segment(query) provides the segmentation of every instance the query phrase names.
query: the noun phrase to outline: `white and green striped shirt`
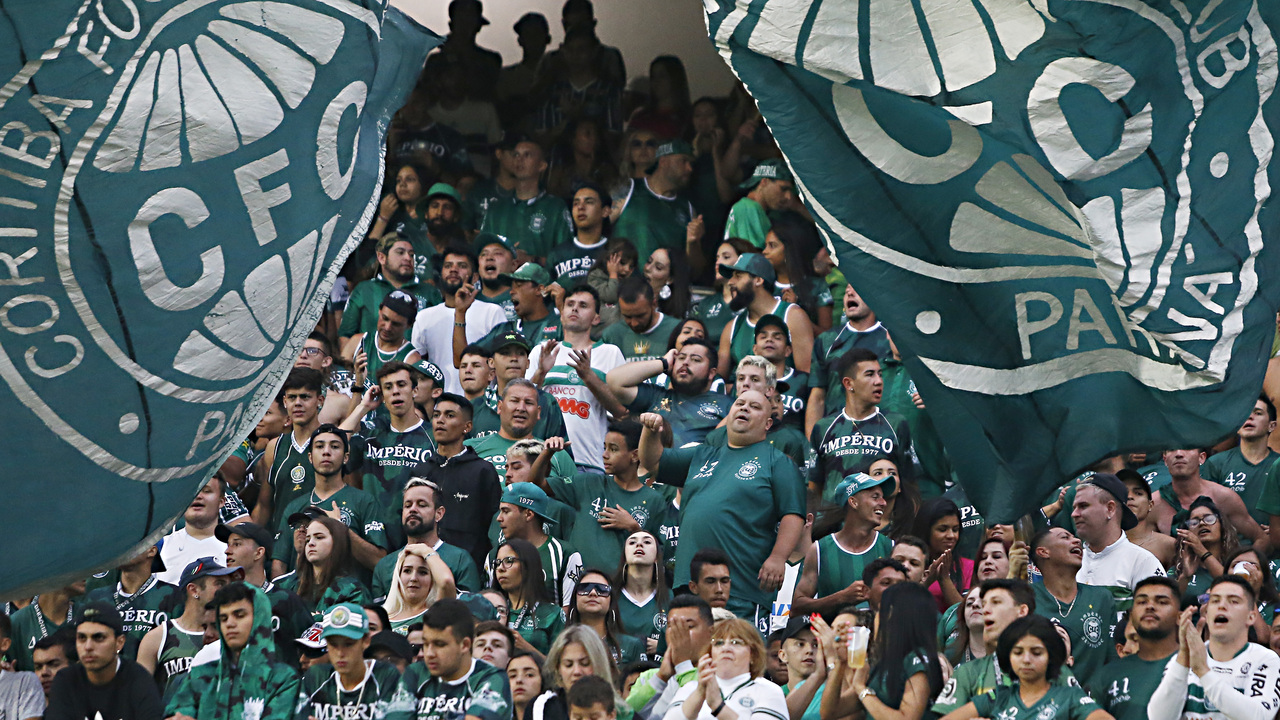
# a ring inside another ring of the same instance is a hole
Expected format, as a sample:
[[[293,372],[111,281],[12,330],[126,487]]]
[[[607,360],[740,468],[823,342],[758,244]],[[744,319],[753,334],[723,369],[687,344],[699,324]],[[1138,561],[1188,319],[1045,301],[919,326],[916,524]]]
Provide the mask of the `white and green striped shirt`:
[[[556,399],[562,412],[575,463],[603,470],[602,457],[608,419],[605,409],[571,365],[573,349],[567,341],[558,346],[555,364],[544,378],[543,389]],[[609,371],[625,363],[625,358],[617,346],[597,341],[591,348],[591,369],[603,380]],[[539,344],[531,351],[528,375],[531,379],[537,370],[542,348]]]

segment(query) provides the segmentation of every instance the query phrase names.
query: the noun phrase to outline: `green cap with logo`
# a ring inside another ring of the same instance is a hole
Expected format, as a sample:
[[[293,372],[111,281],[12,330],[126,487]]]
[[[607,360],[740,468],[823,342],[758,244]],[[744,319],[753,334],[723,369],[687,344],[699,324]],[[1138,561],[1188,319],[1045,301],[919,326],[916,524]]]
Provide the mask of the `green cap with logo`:
[[[789,169],[781,159],[766,159],[757,164],[750,177],[739,185],[743,189],[752,189],[763,179],[768,179],[789,182],[794,182],[793,176]]]
[[[541,286],[551,285],[551,278],[547,270],[539,264],[531,262],[526,262],[515,271],[509,274],[504,274],[502,277],[511,281],[529,281]]]
[[[440,368],[428,360],[422,359],[412,365],[415,370],[428,377],[434,382],[435,387],[439,388],[443,388],[445,384],[445,379],[443,373]]]
[[[549,509],[549,497],[539,486],[528,482],[517,482],[508,486],[500,498],[500,502],[512,504],[530,510],[536,515],[549,521],[553,521]]]
[[[441,182],[437,182],[431,186],[423,200],[428,203],[436,197],[448,197],[460,207],[462,203],[460,196],[456,189],[450,184]]]
[[[324,616],[321,634],[321,638],[340,636],[358,640],[364,637],[369,631],[369,625],[367,613],[361,606],[351,603],[339,603],[331,608]]]
[[[722,277],[731,278],[736,271],[741,271],[763,279],[769,283],[776,283],[776,273],[770,262],[761,253],[742,253],[733,265],[719,264],[719,272]]]
[[[836,496],[848,499],[860,492],[888,483],[891,485],[886,489],[886,497],[892,497],[897,494],[898,486],[896,476],[888,475],[878,478],[874,478],[864,473],[858,472],[845,477],[837,487],[835,492]]]
[[[687,155],[692,156],[694,153],[692,146],[684,140],[677,139],[662,143],[657,147],[653,164],[646,171],[647,174],[652,174],[656,169],[661,158],[671,155]]]
[[[477,234],[473,243],[473,248],[478,255],[482,253],[485,248],[491,245],[499,245],[509,252],[513,258],[516,256],[516,250],[513,244],[505,237],[491,232],[482,232]]]

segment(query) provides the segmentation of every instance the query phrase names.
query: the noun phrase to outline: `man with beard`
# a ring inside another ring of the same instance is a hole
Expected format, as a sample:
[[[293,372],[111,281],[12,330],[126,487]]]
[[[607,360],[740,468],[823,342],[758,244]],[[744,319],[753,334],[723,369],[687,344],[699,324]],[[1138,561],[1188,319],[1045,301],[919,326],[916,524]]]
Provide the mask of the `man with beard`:
[[[671,334],[679,323],[678,319],[666,315],[657,309],[657,304],[653,288],[643,276],[636,274],[622,282],[618,294],[618,307],[624,323],[612,323],[603,330],[600,337],[602,341],[617,346],[628,361],[638,361],[659,358],[665,347]]]
[[[550,276],[542,266],[532,262],[521,265],[514,273],[509,274],[506,278],[510,283],[510,292],[517,319],[505,322],[494,328],[480,343],[491,346],[495,339],[509,333],[519,333],[532,345],[537,346],[548,340],[559,340],[563,337],[560,313],[548,301],[548,289],[551,285]]]
[[[700,547],[731,548],[730,565],[733,586],[727,608],[739,617],[752,621],[762,632],[768,629],[772,594],[783,582],[787,559],[794,550],[803,530],[805,509],[802,480],[794,463],[765,439],[769,415],[769,400],[759,391],[748,391],[739,396],[729,411],[728,442],[723,448],[706,445],[664,451],[659,435],[666,419],[657,413],[644,413],[640,419],[645,428],[640,439],[640,463],[655,473],[657,481],[683,488],[681,511],[681,541],[677,550],[674,586],[686,585],[690,581],[689,562]]]
[[[1076,576],[1082,564],[1083,546],[1080,540],[1063,528],[1052,528],[1035,535],[1029,549],[1036,567],[1041,571],[1043,582],[1031,585],[1036,597],[1035,613],[1054,621],[1068,632],[1073,660],[1072,669],[1083,685],[1096,690],[1102,689],[1092,681],[1104,665],[1116,659],[1111,629],[1116,620],[1113,596],[1106,588],[1078,583]]]
[[[500,306],[485,302],[475,303],[477,292],[474,285],[478,260],[474,252],[462,245],[455,245],[446,249],[443,256],[440,278],[444,300],[440,304],[421,310],[415,319],[411,338],[414,346],[422,356],[438,365],[445,375],[445,392],[461,393],[455,357],[455,344],[459,350],[480,339],[507,318]]]
[[[490,376],[495,381],[493,386],[485,385],[481,397],[473,402],[475,409],[473,421],[472,437],[479,438],[494,434],[501,424],[498,409],[510,381],[525,378],[530,367],[530,345],[519,333],[509,332],[493,339],[488,346],[487,362],[491,371]],[[540,413],[531,435],[539,439],[551,437],[564,437],[567,433],[563,414],[556,398],[546,391],[539,388],[537,401]]]
[[[481,301],[501,305],[509,322],[518,318],[512,299],[510,274],[516,269],[516,252],[513,246],[503,237],[489,233],[481,233],[475,238],[474,247],[478,253],[479,270],[478,274],[481,282],[481,289],[477,299]]]
[[[422,357],[406,337],[407,330],[412,327],[419,309],[411,295],[396,289],[385,296],[379,306],[376,332],[353,336],[344,349],[344,357],[355,367],[354,386],[363,387],[368,380],[375,377],[382,366],[391,362],[415,363]]]
[[[412,470],[407,488],[416,480],[423,480],[439,487],[441,495],[437,496],[446,512],[436,523],[440,537],[467,552],[477,568],[481,565],[491,546],[487,533],[489,522],[497,514],[502,487],[494,466],[480,458],[472,448],[464,446],[464,441],[471,428],[472,404],[464,397],[446,392],[437,399],[433,413],[433,431],[438,450],[429,459]]]
[[[604,379],[610,371],[626,363],[622,353],[616,346],[602,342],[591,342],[590,332],[599,322],[599,294],[590,285],[581,285],[571,290],[564,300],[564,343],[551,340],[534,348],[529,357],[530,368],[527,374],[534,383],[546,389],[557,401],[563,416],[571,451],[578,467],[598,471],[603,470],[602,457],[599,449],[603,447],[609,415],[619,416],[627,412],[610,391]]]
[[[517,261],[521,264],[528,262],[542,263],[553,248],[571,237],[568,211],[563,200],[547,193],[541,188],[540,181],[548,166],[542,146],[531,138],[526,137],[518,140],[511,152],[514,163],[515,187],[511,197],[494,200],[486,212],[481,231],[493,233],[507,238],[517,249]]]
[[[696,215],[692,204],[682,192],[688,187],[693,170],[693,148],[682,139],[661,144],[656,151],[655,162],[647,171],[647,176],[643,181],[632,179],[626,193],[615,207],[616,217],[613,230],[614,237],[625,237],[635,245],[641,263],[646,262],[652,251],[660,247],[683,254],[688,247],[690,260],[701,257],[700,241],[704,230],[702,216]]]
[[[809,371],[809,399],[806,410],[805,426],[806,437],[812,435],[813,427],[823,417],[839,410],[844,404],[844,394],[841,388],[842,378],[838,370],[840,359],[853,347],[865,347],[881,358],[889,353],[888,335],[873,313],[865,304],[852,285],[847,285],[844,297],[845,323],[820,335],[814,340]]]
[[[727,416],[734,401],[725,395],[710,391],[716,360],[716,351],[706,340],[691,339],[679,350],[671,349],[663,358],[629,362],[607,373],[607,384],[618,400],[632,413],[656,412],[664,417],[672,429],[675,447],[679,448],[692,443],[700,443]],[[644,381],[663,373],[671,375],[671,389],[663,389]]]
[[[745,253],[731,266],[720,265],[719,270],[720,275],[729,279],[731,294],[730,309],[736,313],[728,328],[728,332],[722,334],[719,344],[719,375],[727,378],[743,357],[753,354],[756,323],[766,315],[773,315],[783,319],[788,327],[793,348],[793,356],[797,370],[808,373],[813,340],[812,325],[803,309],[774,296],[776,275],[772,266],[763,255],[756,253]]]
[[[414,298],[419,309],[440,303],[442,299],[439,291],[428,283],[419,281],[419,277],[430,277],[417,274],[415,267],[415,248],[407,237],[394,233],[389,233],[378,240],[376,247],[376,257],[379,270],[374,277],[359,283],[353,288],[342,315],[342,320],[338,331],[340,347],[345,348],[353,336],[363,333],[370,334],[377,332],[379,309],[384,297],[394,290],[403,290]]]
[[[1139,582],[1135,588],[1129,622],[1136,631],[1138,648],[1136,653],[1107,664],[1094,675],[1091,694],[1096,697],[1099,705],[1117,720],[1147,720],[1148,702],[1159,684],[1169,660],[1179,649],[1178,623],[1181,592],[1175,580],[1165,577],[1151,577]]]
[[[1208,496],[1224,514],[1223,520],[1230,522],[1242,537],[1250,539],[1255,546],[1265,551],[1270,538],[1250,515],[1240,496],[1230,488],[1207,481],[1201,476],[1200,470],[1207,454],[1201,449],[1174,449],[1163,452],[1163,458],[1173,480],[1171,484],[1160,489],[1155,496],[1155,508],[1156,522],[1161,532],[1172,533],[1171,527],[1184,520],[1194,501],[1201,496]]]
[[[577,285],[584,283],[597,258],[609,240],[605,233],[605,225],[613,203],[610,195],[601,187],[593,183],[587,183],[578,188],[573,194],[571,211],[572,219],[576,233],[572,239],[553,248],[547,259],[547,265],[557,286],[570,291]]]
[[[877,357],[868,348],[851,348],[841,360],[840,370],[846,402],[843,409],[819,420],[809,437],[815,454],[815,462],[810,477],[810,486],[826,502],[841,501],[834,492],[836,486],[852,473],[867,472],[875,461],[884,458],[891,460],[902,472],[904,481],[912,481],[912,459],[910,432],[906,421],[897,415],[887,415],[878,408],[883,389],[881,370]]]
[[[421,205],[424,209],[426,237],[415,244],[415,267],[419,277],[430,277],[434,270],[435,260],[452,244],[465,242],[466,236],[461,227],[462,214],[460,197],[456,189],[450,184],[439,182],[432,185],[423,199]]]
[[[479,592],[484,587],[475,562],[465,550],[449,544],[440,539],[437,528],[446,515],[441,488],[429,481],[418,477],[411,477],[404,488],[401,512],[401,530],[408,544],[425,544],[439,555],[451,571],[457,588],[461,591]],[[392,582],[392,575],[401,552],[387,554],[374,568],[371,590],[377,602],[381,603],[389,592]]]
[[[1269,436],[1276,428],[1276,406],[1263,394],[1256,400],[1249,416],[1238,430],[1239,446],[1215,454],[1208,459],[1201,468],[1202,476],[1207,480],[1231,488],[1239,495],[1255,521],[1262,525],[1270,523],[1270,514],[1260,501],[1268,472],[1280,455],[1268,447]],[[1280,536],[1280,526],[1276,532]]]

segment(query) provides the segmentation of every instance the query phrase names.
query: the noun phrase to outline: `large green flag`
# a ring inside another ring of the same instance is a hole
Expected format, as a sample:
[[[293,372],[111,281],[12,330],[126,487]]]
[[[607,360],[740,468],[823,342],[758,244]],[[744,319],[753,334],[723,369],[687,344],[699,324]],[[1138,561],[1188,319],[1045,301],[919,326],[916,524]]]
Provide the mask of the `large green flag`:
[[[377,0],[1,0],[0,9],[0,399],[5,429],[0,435],[0,524],[6,540],[0,558],[0,598],[86,575],[159,535],[248,432],[291,368],[305,335],[313,328],[341,262],[363,235],[376,209],[385,131],[438,38]]]
[[[1275,330],[1275,248],[1264,249],[1280,229],[1274,205],[1277,53],[1273,30],[1280,21],[1280,2],[1261,0],[706,0],[709,33],[724,57],[754,96],[842,270],[888,328],[904,355],[970,498],[988,519],[1002,523],[1022,514],[1085,466],[1115,451],[1207,444],[1234,432],[1257,398]]]

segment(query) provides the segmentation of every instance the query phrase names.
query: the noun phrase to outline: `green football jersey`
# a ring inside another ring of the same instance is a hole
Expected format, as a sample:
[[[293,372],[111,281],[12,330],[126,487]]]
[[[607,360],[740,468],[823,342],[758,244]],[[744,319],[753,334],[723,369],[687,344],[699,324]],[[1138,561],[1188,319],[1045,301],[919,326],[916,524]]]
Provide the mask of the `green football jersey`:
[[[1257,464],[1250,464],[1237,447],[1213,455],[1201,466],[1201,477],[1230,488],[1239,495],[1255,521],[1264,525],[1270,522],[1269,513],[1259,508],[1259,501],[1263,493],[1268,473],[1271,468],[1280,457],[1280,453],[1268,449],[1266,457]]]
[[[877,698],[891,709],[900,709],[903,691],[910,678],[917,674],[928,672],[928,662],[920,651],[909,653],[903,660],[903,690],[899,690],[896,694],[891,692],[888,682],[887,674],[879,671],[880,667],[873,669],[867,681],[867,686],[875,692]]]
[[[371,335],[376,334],[379,308],[384,297],[397,288],[379,274],[374,277],[359,283],[354,287],[346,303],[338,333],[339,337],[350,337],[360,333]],[[425,282],[419,282],[417,277],[430,277],[430,274],[420,274],[399,288],[415,297],[419,310],[438,304],[444,300],[435,286]],[[411,328],[406,330],[406,339]]]
[[[633,598],[623,587],[618,595],[622,630],[627,635],[642,639],[664,639],[667,622],[667,616],[664,608],[668,606],[672,596],[670,590],[666,590],[661,601],[656,592],[647,598],[641,599]]]
[[[1098,704],[1080,687],[1051,685],[1046,693],[1030,707],[1024,706],[1017,685],[997,688],[973,699],[979,717],[996,718],[1003,720],[1084,720],[1093,712],[1099,709]]]
[[[907,421],[912,447],[919,469],[915,476],[922,497],[929,498],[942,494],[951,475],[951,467],[937,430],[927,411],[916,406],[913,397],[917,390],[915,382],[911,379],[904,364],[890,356],[881,358],[883,389],[880,407],[887,413],[902,417]]]
[[[559,605],[560,599],[549,603],[536,603],[531,607],[527,605],[518,611],[509,611],[507,625],[512,631],[517,633],[543,654],[547,652],[551,644],[564,628],[566,623],[565,616]]]
[[[714,340],[720,337],[734,316],[734,314],[729,305],[723,298],[723,294],[718,291],[698,301],[690,310],[689,317],[700,320],[706,328],[708,337]]]
[[[810,448],[809,444],[804,438],[802,430],[793,425],[777,423],[767,431],[766,440],[775,446],[795,462],[798,467],[804,467],[809,460]],[[724,446],[727,442],[727,426],[720,426],[708,433],[703,442],[709,445],[718,446]]]
[[[370,494],[344,484],[332,495],[321,500],[314,491],[305,496],[295,499],[286,510],[277,531],[271,558],[283,562],[287,571],[293,570],[296,563],[293,529],[288,524],[288,517],[312,505],[331,511],[336,503],[343,524],[352,529],[362,538],[374,545],[384,549],[390,547],[385,531],[382,508],[375,502]]]
[[[353,454],[362,455],[363,488],[381,511],[386,514],[385,521],[398,525],[400,510],[397,504],[408,478],[408,474],[411,469],[431,458],[437,447],[429,422],[420,421],[404,431],[393,430],[388,419],[384,422],[375,423],[373,428],[362,428],[361,439],[353,443]]]
[[[612,477],[593,473],[579,473],[568,477],[551,477],[548,481],[553,494],[559,500],[576,509],[578,514],[568,540],[570,545],[579,549],[584,566],[612,570],[620,565],[625,541],[630,532],[603,528],[600,523],[600,512],[606,508],[621,507],[633,517],[642,529],[657,535],[666,507],[666,501],[659,492],[645,485],[634,491],[623,490]]]
[[[663,389],[651,384],[641,384],[637,389],[637,394],[634,400],[626,406],[629,411],[638,415],[645,412],[656,412],[664,417],[671,425],[675,448],[703,442],[707,436],[727,415],[733,403],[733,399],[721,393],[707,392],[692,396],[679,395],[673,390]]]
[[[1091,686],[1100,706],[1118,720],[1148,720],[1148,702],[1161,681],[1170,656],[1155,660],[1143,660],[1135,654],[1109,663],[1095,673]]]
[[[809,388],[823,388],[826,393],[823,415],[830,415],[845,406],[845,396],[838,367],[840,360],[847,351],[855,347],[862,347],[872,350],[879,358],[890,357],[887,331],[878,323],[864,331],[857,331],[846,323],[820,334],[814,341],[809,376]]]
[[[812,484],[821,490],[823,502],[836,504],[835,491],[840,482],[850,474],[867,471],[875,461],[884,458],[893,460],[903,480],[912,480],[913,472],[910,431],[906,421],[899,416],[889,416],[878,410],[867,418],[853,419],[843,410],[825,417],[815,424],[810,442],[815,454],[815,462],[809,479]]]
[[[314,490],[314,470],[309,455],[310,437],[306,438],[300,446],[294,439],[291,428],[281,435],[276,445],[275,454],[267,476],[272,488],[273,504],[269,527],[278,527],[286,516],[284,511],[295,499]]]
[[[975,557],[985,531],[985,521],[977,509],[968,498],[961,485],[955,484],[942,495],[946,498],[952,500],[960,510],[961,527],[959,540],[955,548],[955,556],[963,558]]]
[[[509,287],[500,293],[491,297],[482,292],[476,295],[476,300],[501,306],[505,314],[508,321],[514,321],[518,319],[510,293]]]
[[[730,371],[735,373],[739,362],[746,356],[754,354],[755,336],[755,323],[750,320],[749,311],[745,309],[734,314],[728,325],[728,330],[730,334]],[[785,321],[788,313],[792,307],[799,307],[780,299],[776,299],[775,305],[767,314],[775,315]],[[712,336],[713,342],[718,340],[719,336]]]
[[[932,707],[932,712],[942,716],[963,706],[967,703],[995,690],[1013,685],[1017,678],[1005,676],[996,660],[995,654],[963,663],[956,667]],[[1063,666],[1060,671],[1058,678],[1051,683],[1051,687],[1070,687],[1079,688],[1079,684],[1069,668]],[[997,716],[987,715],[992,718]]]
[[[865,567],[876,559],[890,557],[894,543],[890,538],[877,532],[871,545],[861,552],[855,552],[842,546],[834,534],[824,536],[817,541],[817,568],[818,582],[815,597],[822,598],[844,589],[861,580]]]
[[[648,330],[642,333],[635,332],[624,322],[615,322],[603,330],[600,338],[602,342],[615,345],[620,349],[627,360],[634,361],[660,358],[667,352],[670,336],[679,323],[678,319],[671,316],[659,313],[660,317],[657,323]]]
[[[485,215],[480,232],[490,232],[506,238],[518,249],[536,258],[546,258],[554,247],[570,239],[573,235],[570,229],[572,225],[567,207],[561,198],[542,192],[532,198],[523,201],[513,196],[491,202]]]
[[[382,366],[394,362],[406,362],[409,356],[416,351],[411,342],[405,340],[396,349],[389,351],[382,350],[377,344],[377,332],[365,333],[360,342],[360,347],[364,351],[366,359],[366,377],[372,385],[378,371]]]
[[[499,398],[494,387],[490,386],[479,399],[473,401],[473,428],[469,439],[481,439],[500,432],[500,419],[497,413]],[[554,396],[540,388],[538,395],[540,413],[538,421],[533,426],[530,436],[539,439],[554,437],[567,437],[567,431],[558,402]],[[505,472],[505,461],[500,472]]]
[[[143,636],[153,628],[169,619],[167,613],[172,608],[175,613],[181,613],[185,595],[176,586],[160,581],[153,573],[132,596],[125,593],[118,583],[114,588],[100,588],[86,595],[87,602],[110,602],[119,612],[124,624],[126,642],[121,656],[136,661],[138,646]]]
[[[467,591],[478,592],[486,587],[470,553],[440,540],[434,549],[449,568],[453,576],[455,585],[459,591]],[[389,552],[374,567],[371,589],[375,600],[380,602],[387,597],[392,583],[392,577],[400,552]]]
[[[731,208],[726,222],[724,239],[739,238],[746,240],[758,248],[763,249],[765,245],[765,238],[772,227],[772,223],[762,206],[750,197],[744,196],[735,203]]]
[[[328,663],[313,665],[303,677],[296,712],[298,718],[334,719],[385,720],[392,717],[395,710],[405,710],[394,706],[400,687],[401,676],[395,665],[382,660],[365,660],[366,676],[353,690],[345,690],[333,666]]]
[[[654,249],[661,248],[683,250],[686,244],[687,225],[696,215],[691,203],[682,195],[661,196],[652,191],[647,178],[641,181],[632,179],[625,198],[614,198],[615,207],[621,202],[622,210],[612,229],[613,237],[626,237],[636,246],[640,266],[643,266]]]
[[[478,231],[482,224],[489,207],[499,200],[513,198],[513,191],[503,187],[494,179],[480,176],[466,194],[463,205],[463,227],[469,231]]]
[[[586,283],[587,276],[595,265],[597,258],[610,240],[605,236],[593,245],[580,245],[578,238],[574,238],[553,248],[547,257],[546,267],[550,272],[554,282],[567,290]]]
[[[794,425],[803,429],[809,394],[809,374],[788,367],[786,373],[778,376],[778,381],[787,383],[788,389],[782,392],[780,396],[784,410],[783,423]]]
[[[75,616],[79,614],[80,606],[74,602],[70,603],[65,617],[53,618],[46,616],[38,605],[39,595],[35,600],[12,615],[10,619],[12,627],[11,644],[7,655],[14,663],[16,671],[33,671],[32,654],[36,642],[55,633],[65,625],[70,624]]]
[[[1112,641],[1112,632],[1117,619],[1113,596],[1106,588],[1082,584],[1077,584],[1077,595],[1071,603],[1064,603],[1056,599],[1047,589],[1043,583],[1033,583],[1032,587],[1036,598],[1036,614],[1059,622],[1067,631],[1070,638],[1073,663],[1073,672],[1084,686],[1094,688],[1093,678],[1104,665],[1116,659],[1115,645]]]
[[[408,705],[409,711],[405,717],[414,720],[462,720],[467,716],[473,716],[482,720],[511,720],[513,705],[506,673],[480,660],[473,659],[468,673],[457,681],[447,682],[430,674],[425,664],[419,660],[405,670],[401,683],[401,692],[397,701],[397,711]]]
[[[729,552],[732,587],[731,601],[739,607],[745,603],[768,608],[772,597],[759,587],[758,572],[772,552],[778,524],[785,515],[805,515],[805,500],[802,480],[796,465],[779,450],[767,442],[759,442],[742,448],[699,446],[664,451],[658,470],[658,480],[666,484],[683,487],[682,504],[681,540],[677,551],[674,587],[685,586],[689,581],[689,565],[695,552],[702,547],[726,548]]]
[[[195,655],[202,649],[204,636],[203,629],[189,632],[180,627],[175,621],[169,620],[164,623],[164,634],[156,659],[154,676],[161,691],[163,701],[167,705],[188,673]]]

